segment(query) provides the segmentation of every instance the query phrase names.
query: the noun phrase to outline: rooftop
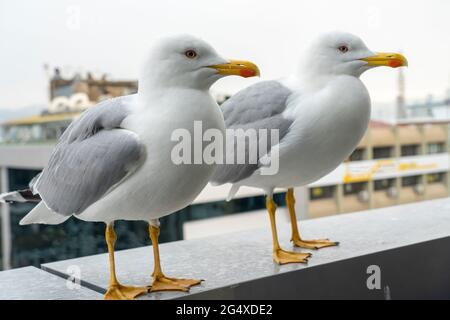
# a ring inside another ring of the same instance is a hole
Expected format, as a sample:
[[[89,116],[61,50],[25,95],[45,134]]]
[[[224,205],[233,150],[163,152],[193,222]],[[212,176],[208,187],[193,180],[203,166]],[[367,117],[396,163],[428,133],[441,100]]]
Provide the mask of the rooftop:
[[[44,123],[60,121],[73,121],[74,117],[80,114],[80,112],[72,112],[68,113],[64,113],[48,114],[37,115],[10,120],[1,124],[6,126],[23,125],[28,125]]]

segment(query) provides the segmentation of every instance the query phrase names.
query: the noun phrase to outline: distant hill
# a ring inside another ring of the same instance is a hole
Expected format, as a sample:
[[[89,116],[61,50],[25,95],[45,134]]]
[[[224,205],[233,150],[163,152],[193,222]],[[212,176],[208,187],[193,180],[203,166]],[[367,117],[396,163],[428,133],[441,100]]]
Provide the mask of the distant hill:
[[[29,105],[31,106],[22,107],[14,109],[4,109],[0,108],[0,123],[3,122],[7,120],[18,118],[40,114],[42,110],[48,108],[44,105]]]

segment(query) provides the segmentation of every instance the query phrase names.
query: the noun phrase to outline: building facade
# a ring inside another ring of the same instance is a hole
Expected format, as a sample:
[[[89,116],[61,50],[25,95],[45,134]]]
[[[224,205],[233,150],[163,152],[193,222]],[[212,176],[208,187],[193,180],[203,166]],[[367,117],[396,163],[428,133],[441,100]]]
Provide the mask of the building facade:
[[[339,213],[358,211],[449,196],[449,176],[448,123],[436,121],[422,122],[405,121],[395,125],[372,121],[367,132],[356,149],[347,160],[334,171],[325,177],[311,185],[309,189],[309,217],[316,217]]]

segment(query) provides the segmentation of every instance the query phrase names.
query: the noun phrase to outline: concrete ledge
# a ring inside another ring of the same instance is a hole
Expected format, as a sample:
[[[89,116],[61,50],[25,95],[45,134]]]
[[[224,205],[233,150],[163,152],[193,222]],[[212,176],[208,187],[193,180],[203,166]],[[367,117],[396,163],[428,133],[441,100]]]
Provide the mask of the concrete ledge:
[[[70,290],[65,280],[35,267],[26,267],[0,272],[0,300],[84,300],[103,299],[102,295],[96,292],[83,287],[78,287],[74,286]]]
[[[265,228],[214,237],[161,244],[161,255],[163,270],[170,276],[201,278],[206,280],[201,286],[193,287],[190,293],[170,292],[148,294],[141,299],[283,299],[367,299],[450,298],[450,198],[443,199],[306,221],[301,222],[300,227],[305,238],[318,238],[327,237],[341,242],[340,246],[314,251],[308,265],[298,264],[279,266],[272,262],[270,230]],[[100,293],[105,292],[108,284],[108,259],[106,254],[92,256],[46,264],[41,267],[47,271],[67,278],[67,267],[76,266],[81,270],[80,277],[83,285]],[[125,284],[150,285],[153,262],[151,246],[116,252],[118,278]],[[371,275],[366,272],[369,266],[380,267],[380,289],[369,290],[366,282]],[[279,224],[278,229],[282,246],[288,249],[293,248],[289,242],[290,228],[289,224]],[[267,219],[267,215],[261,215],[261,219]]]

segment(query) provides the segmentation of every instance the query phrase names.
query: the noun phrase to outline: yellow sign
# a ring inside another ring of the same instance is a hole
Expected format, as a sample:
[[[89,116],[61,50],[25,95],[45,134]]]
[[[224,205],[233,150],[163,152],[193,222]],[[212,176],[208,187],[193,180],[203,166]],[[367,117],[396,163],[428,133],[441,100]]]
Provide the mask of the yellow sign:
[[[421,163],[414,161],[406,161],[398,160],[384,159],[382,160],[378,160],[370,164],[366,164],[366,166],[359,166],[359,167],[347,165],[343,179],[343,183],[351,183],[358,182],[369,181],[373,180],[376,174],[390,174],[394,173],[410,171],[429,170],[438,168],[438,163]]]

